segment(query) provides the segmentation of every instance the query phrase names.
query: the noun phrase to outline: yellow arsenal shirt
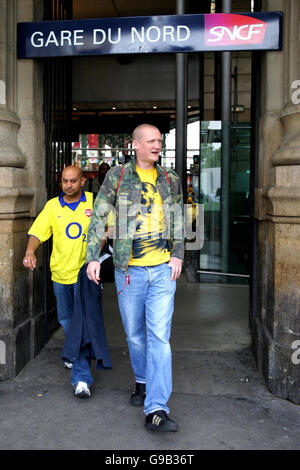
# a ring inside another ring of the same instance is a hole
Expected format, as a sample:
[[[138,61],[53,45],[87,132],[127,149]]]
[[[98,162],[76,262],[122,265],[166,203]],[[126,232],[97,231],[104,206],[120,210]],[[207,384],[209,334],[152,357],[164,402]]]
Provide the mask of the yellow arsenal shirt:
[[[64,284],[72,284],[77,282],[78,273],[85,261],[87,241],[87,233],[93,206],[93,193],[83,191],[79,204],[73,203],[69,205],[64,202],[62,196],[53,198],[47,202],[44,208],[35,220],[28,233],[29,236],[34,236],[42,243],[49,239],[53,234],[53,247],[50,260],[51,277],[53,281]]]

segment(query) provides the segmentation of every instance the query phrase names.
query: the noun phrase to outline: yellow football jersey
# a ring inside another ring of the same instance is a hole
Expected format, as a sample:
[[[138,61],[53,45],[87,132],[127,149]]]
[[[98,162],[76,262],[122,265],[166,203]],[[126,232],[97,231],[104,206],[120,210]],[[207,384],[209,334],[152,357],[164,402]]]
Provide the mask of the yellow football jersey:
[[[28,235],[34,236],[42,243],[49,239],[53,234],[53,245],[50,262],[51,277],[53,281],[63,284],[72,284],[77,282],[78,273],[85,261],[87,241],[87,234],[93,207],[93,193],[89,192],[83,192],[80,201],[75,210],[73,210],[65,204],[61,198],[57,197],[53,198],[47,202],[44,208],[38,216],[29,230]]]
[[[170,261],[170,253],[168,245],[168,241],[166,235],[166,223],[162,199],[156,188],[156,184],[157,172],[155,167],[149,170],[142,169],[136,166],[136,169],[142,183],[142,190],[139,214],[137,218],[137,224],[135,236],[133,240],[131,258],[128,265],[141,266],[153,266]]]

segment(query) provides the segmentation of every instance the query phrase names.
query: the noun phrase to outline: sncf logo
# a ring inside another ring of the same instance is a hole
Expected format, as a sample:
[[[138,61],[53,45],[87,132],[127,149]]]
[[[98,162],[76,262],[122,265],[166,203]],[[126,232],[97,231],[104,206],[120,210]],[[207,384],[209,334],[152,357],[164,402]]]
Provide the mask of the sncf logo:
[[[214,46],[217,45],[223,46],[230,45],[236,45],[259,44],[263,42],[267,26],[267,23],[256,18],[244,15],[230,14],[221,14],[215,14],[205,15],[205,44]]]

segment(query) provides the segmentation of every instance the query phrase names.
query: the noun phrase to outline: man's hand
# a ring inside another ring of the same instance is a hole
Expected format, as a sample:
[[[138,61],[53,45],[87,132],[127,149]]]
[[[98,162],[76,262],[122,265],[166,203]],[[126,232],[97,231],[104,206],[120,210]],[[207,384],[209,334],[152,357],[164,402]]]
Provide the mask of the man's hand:
[[[86,272],[88,279],[92,280],[94,282],[98,285],[100,280],[100,262],[96,261],[91,261],[93,262],[89,262],[87,268]]]
[[[34,236],[30,236],[28,242],[26,251],[25,255],[23,259],[23,266],[33,271],[36,267],[37,262],[36,258],[35,253],[40,244],[39,240],[35,237]]]
[[[35,254],[31,253],[26,253],[25,257],[23,259],[23,266],[33,271],[36,267],[36,258]]]
[[[177,280],[180,276],[182,268],[182,260],[178,258],[174,257],[172,257],[171,256],[170,261],[168,264],[171,268],[172,269],[171,274],[171,280]]]

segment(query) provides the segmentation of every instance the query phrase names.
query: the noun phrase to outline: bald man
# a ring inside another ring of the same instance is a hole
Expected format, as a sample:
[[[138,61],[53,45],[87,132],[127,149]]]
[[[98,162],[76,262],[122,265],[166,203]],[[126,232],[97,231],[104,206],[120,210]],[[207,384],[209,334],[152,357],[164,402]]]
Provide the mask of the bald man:
[[[162,168],[158,163],[162,145],[162,136],[158,128],[150,124],[140,124],[134,131],[132,143],[137,157],[122,167],[115,167],[108,172],[95,201],[94,210],[88,232],[87,263],[87,277],[97,284],[101,278],[100,264],[97,256],[110,207],[115,206],[115,221],[116,235],[114,239],[114,254],[115,278],[119,307],[128,343],[131,363],[135,378],[135,386],[130,398],[132,406],[143,406],[146,417],[145,427],[152,431],[178,431],[178,424],[169,417],[169,409],[167,405],[172,389],[172,371],[171,350],[169,342],[174,303],[176,284],[181,272],[184,253],[184,244],[182,232],[183,218],[183,205],[181,184],[178,175],[172,170]],[[167,217],[171,213],[175,217]]]
[[[35,252],[39,246],[53,235],[53,244],[50,262],[51,277],[57,302],[58,321],[62,326],[66,335],[72,317],[76,284],[79,271],[85,262],[87,241],[87,233],[93,206],[93,193],[83,191],[85,180],[79,167],[75,166],[67,166],[62,173],[61,180],[62,194],[49,200],[32,225],[28,233],[29,239],[23,263],[24,267],[34,271],[36,264]],[[80,396],[89,395],[89,390],[84,390]],[[65,367],[72,368],[71,364],[65,363]]]

